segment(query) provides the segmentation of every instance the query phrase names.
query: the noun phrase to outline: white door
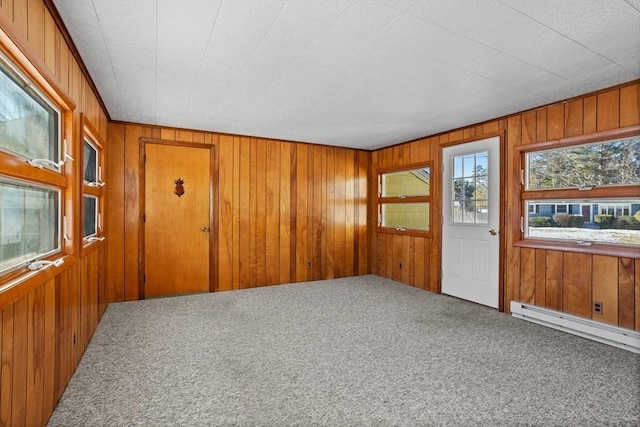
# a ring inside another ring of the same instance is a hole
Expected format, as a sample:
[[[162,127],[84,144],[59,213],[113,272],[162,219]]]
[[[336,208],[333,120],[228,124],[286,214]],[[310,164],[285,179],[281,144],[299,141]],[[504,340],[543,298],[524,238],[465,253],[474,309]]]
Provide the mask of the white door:
[[[442,293],[496,308],[499,303],[499,268],[500,168],[499,137],[491,138],[448,147],[443,150],[443,190]]]

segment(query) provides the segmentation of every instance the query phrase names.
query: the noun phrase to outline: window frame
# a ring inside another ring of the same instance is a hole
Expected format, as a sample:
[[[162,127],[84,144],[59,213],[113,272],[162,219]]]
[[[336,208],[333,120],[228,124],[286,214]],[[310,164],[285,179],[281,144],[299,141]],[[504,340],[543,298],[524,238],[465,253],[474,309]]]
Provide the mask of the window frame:
[[[432,237],[433,229],[433,193],[432,189],[433,183],[433,161],[427,161],[392,167],[380,168],[377,171],[376,209],[377,214],[376,225],[376,231],[382,233],[423,237]],[[426,169],[427,167],[430,171],[429,194],[424,196],[382,196],[382,179],[383,175],[398,172],[408,171],[418,169]],[[428,203],[429,207],[429,230],[423,230],[408,229],[400,227],[388,227],[382,226],[382,206],[385,204],[406,204],[408,203]]]
[[[76,106],[62,89],[55,83],[55,77],[43,67],[30,61],[22,49],[0,28],[0,61],[28,85],[46,102],[58,111],[57,142],[58,159],[66,161],[58,168],[45,166],[41,168],[29,164],[26,157],[8,150],[0,149],[0,175],[7,179],[31,184],[35,187],[51,188],[60,191],[60,199],[58,203],[60,244],[58,249],[34,259],[40,261],[56,261],[61,263],[31,271],[27,266],[28,262],[22,262],[0,274],[0,293],[3,301],[9,301],[18,297],[28,290],[32,284],[39,283],[67,268],[75,262],[74,200],[75,192],[73,182],[76,165],[71,160],[73,156],[72,132],[73,126],[73,111]]]
[[[525,155],[531,152],[563,148],[580,145],[639,136],[640,132],[640,125],[634,125],[600,132],[523,145],[515,147],[515,156],[518,162],[520,173],[520,180],[515,180],[514,185],[519,203],[518,214],[520,221],[514,221],[513,226],[514,246],[519,247],[547,249],[625,257],[640,259],[640,252],[637,246],[595,242],[585,247],[578,242],[566,240],[556,240],[525,237],[525,229],[526,207],[527,201],[556,200],[568,200],[601,199],[607,200],[616,199],[637,199],[640,192],[640,185],[615,185],[582,189],[578,188],[542,189],[527,190],[525,181],[526,169]]]
[[[81,169],[80,175],[82,179],[82,193],[80,199],[80,215],[82,219],[79,223],[79,235],[82,241],[81,248],[81,255],[84,256],[104,244],[106,237],[104,222],[105,214],[105,167],[106,163],[105,158],[105,145],[99,133],[84,114],[81,114],[82,130],[81,138],[79,138],[81,146],[79,150],[81,154],[79,162]],[[85,196],[95,197],[97,205],[96,233],[85,237],[84,234],[84,202]],[[84,152],[85,140],[96,150],[96,162],[97,166],[96,175],[97,181],[91,183],[84,180]]]

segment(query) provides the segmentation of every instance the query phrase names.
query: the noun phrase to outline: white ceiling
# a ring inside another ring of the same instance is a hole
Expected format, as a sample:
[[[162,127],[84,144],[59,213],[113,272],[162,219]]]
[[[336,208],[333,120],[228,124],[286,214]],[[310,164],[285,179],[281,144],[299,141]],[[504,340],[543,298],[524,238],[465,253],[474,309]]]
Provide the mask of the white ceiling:
[[[640,0],[427,0],[274,0],[250,1],[228,0],[53,0],[114,120],[369,149],[374,149],[479,122],[640,78]]]

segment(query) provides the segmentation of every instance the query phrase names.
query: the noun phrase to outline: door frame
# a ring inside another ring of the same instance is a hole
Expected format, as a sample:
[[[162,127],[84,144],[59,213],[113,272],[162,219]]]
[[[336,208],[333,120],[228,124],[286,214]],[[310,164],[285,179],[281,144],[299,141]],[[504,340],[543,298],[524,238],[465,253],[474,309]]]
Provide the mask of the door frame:
[[[209,197],[209,220],[211,225],[211,229],[209,235],[209,292],[214,292],[218,290],[218,264],[217,266],[218,228],[217,214],[218,208],[217,197],[218,187],[217,183],[218,167],[215,145],[209,145],[151,138],[141,137],[139,140],[139,195],[140,195],[138,224],[140,224],[138,240],[139,244],[138,253],[138,285],[139,299],[145,299],[145,195],[146,149],[147,144],[153,144],[204,149],[208,149],[210,158]]]
[[[439,266],[438,289],[438,293],[442,294],[442,274],[443,238],[442,228],[444,224],[443,211],[443,200],[442,187],[444,179],[443,174],[445,161],[443,154],[445,148],[474,142],[494,137],[499,137],[499,148],[500,164],[499,177],[500,181],[499,190],[499,249],[498,272],[498,311],[505,312],[505,306],[504,300],[505,292],[505,267],[506,241],[505,234],[507,233],[506,222],[507,213],[505,208],[506,194],[506,166],[507,162],[506,155],[506,134],[504,130],[494,132],[486,133],[449,142],[444,142],[440,143],[439,157],[441,165],[440,172],[440,185],[438,185],[438,199],[440,215],[440,227],[438,239],[439,250],[440,256],[438,260]],[[512,207],[509,212],[512,217],[518,214],[518,207]],[[519,176],[513,185],[518,185],[520,182]],[[513,217],[512,220],[519,224],[519,216],[516,221]]]

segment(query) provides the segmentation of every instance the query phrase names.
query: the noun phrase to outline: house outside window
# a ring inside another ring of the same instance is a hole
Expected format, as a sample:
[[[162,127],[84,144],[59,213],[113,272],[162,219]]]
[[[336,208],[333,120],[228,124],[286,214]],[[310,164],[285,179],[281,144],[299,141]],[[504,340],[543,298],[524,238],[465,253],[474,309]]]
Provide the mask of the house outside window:
[[[422,164],[399,168],[384,169],[378,172],[378,226],[377,230],[380,232],[399,233],[417,235],[428,235],[430,228],[430,221],[431,193],[430,189],[431,181],[430,177],[431,169],[430,164]]]
[[[590,137],[587,143],[567,143],[563,146],[548,149],[549,143],[543,144],[544,149],[536,149],[536,145],[521,148],[524,168],[522,198],[524,216],[522,221],[523,239],[542,242],[571,242],[586,246],[602,244],[620,246],[640,246],[640,147],[640,138],[637,134],[625,135],[621,130],[622,137],[598,141],[597,135]]]

